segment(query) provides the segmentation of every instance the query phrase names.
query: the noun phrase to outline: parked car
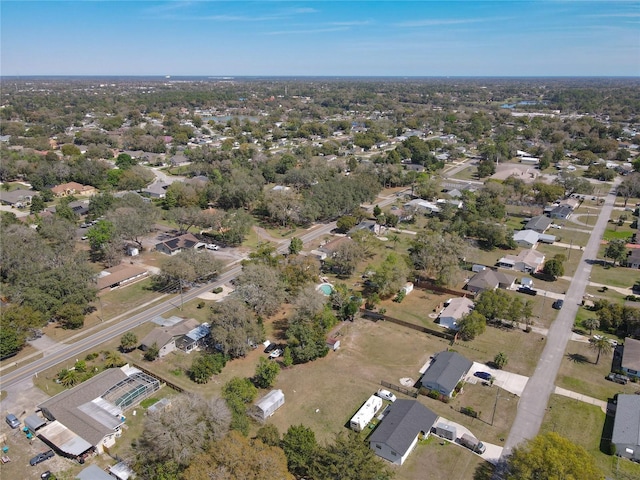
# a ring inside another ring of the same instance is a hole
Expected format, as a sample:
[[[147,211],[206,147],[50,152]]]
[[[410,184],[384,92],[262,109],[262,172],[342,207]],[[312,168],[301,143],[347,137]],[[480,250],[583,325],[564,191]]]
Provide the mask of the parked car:
[[[48,470],[44,472],[43,472],[40,477],[42,480],[46,480],[50,479],[52,475],[50,471]]]
[[[559,299],[553,302],[552,307],[553,308],[557,310],[560,310],[563,306],[564,301],[561,299]]]
[[[214,250],[215,251],[219,250],[219,246],[215,244],[207,244],[206,247],[206,249],[210,250]]]
[[[53,451],[54,450],[48,450],[48,451],[40,453],[34,457],[29,462],[31,466],[34,466],[53,457],[55,455]]]
[[[270,353],[274,350],[278,348],[278,345],[275,343],[269,343],[266,348],[265,347],[264,353]]]
[[[536,296],[538,292],[535,290],[531,288],[526,286],[521,286],[523,287],[519,287],[517,291],[521,293],[528,294],[526,295]]]
[[[607,378],[605,379],[612,381],[616,383],[623,384],[623,385],[628,383],[629,379],[627,376],[616,373],[611,373],[605,377]]]
[[[396,402],[396,395],[387,390],[383,389],[379,389],[376,393],[377,396],[385,400],[387,400],[391,402]]]
[[[283,353],[283,351],[279,348],[277,348],[270,352],[269,357],[270,359],[274,359],[280,357]]]
[[[484,380],[490,381],[493,378],[491,374],[487,372],[478,371],[474,373],[474,377],[475,376]]]
[[[5,419],[8,425],[13,429],[20,427],[21,423],[19,419],[13,414],[9,413],[10,414],[6,415]]]

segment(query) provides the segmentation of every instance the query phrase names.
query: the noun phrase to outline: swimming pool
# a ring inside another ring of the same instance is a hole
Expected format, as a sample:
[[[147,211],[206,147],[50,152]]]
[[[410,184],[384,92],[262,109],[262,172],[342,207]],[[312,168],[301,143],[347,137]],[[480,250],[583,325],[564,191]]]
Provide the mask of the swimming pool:
[[[326,296],[330,296],[333,291],[333,286],[329,283],[324,283],[319,285],[318,284],[317,290],[319,290]]]

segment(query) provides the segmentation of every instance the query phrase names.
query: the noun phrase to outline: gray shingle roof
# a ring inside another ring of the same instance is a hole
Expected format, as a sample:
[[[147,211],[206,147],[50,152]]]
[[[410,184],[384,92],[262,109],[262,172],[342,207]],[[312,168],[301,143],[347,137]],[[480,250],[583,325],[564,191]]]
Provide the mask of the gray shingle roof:
[[[623,355],[622,362],[621,366],[633,370],[640,371],[640,341],[627,337],[625,340],[623,348]]]
[[[460,380],[469,370],[472,366],[472,362],[459,354],[455,352],[448,351],[444,351],[437,354],[432,363],[421,378],[420,383],[425,386],[428,383],[437,383],[449,392],[453,391]]]
[[[545,231],[549,227],[553,220],[546,216],[537,216],[532,218],[525,226],[525,230],[526,229],[537,231],[541,233]]]
[[[93,445],[97,445],[106,434],[113,433],[113,429],[106,426],[81,410],[81,406],[99,397],[115,384],[127,378],[127,374],[119,368],[112,368],[101,373],[73,388],[62,392],[39,405],[39,408],[47,411],[57,420],[78,435]]]
[[[640,396],[636,395],[623,395],[618,395],[616,412],[612,437],[612,443],[617,444],[635,445],[640,446]]]
[[[389,446],[393,450],[401,455],[404,455],[420,432],[428,433],[431,429],[438,419],[437,415],[419,402],[415,400],[398,399],[390,407],[390,411],[386,414],[381,423],[372,434],[368,440],[372,443],[383,443]]]

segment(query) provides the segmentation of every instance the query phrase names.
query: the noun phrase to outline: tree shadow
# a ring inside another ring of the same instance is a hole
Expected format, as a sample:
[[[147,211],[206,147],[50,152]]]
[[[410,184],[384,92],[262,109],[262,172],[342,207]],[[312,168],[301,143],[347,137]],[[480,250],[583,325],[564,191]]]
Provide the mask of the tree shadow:
[[[569,360],[575,363],[582,364],[587,363],[591,363],[584,355],[576,353],[571,353],[566,355]]]
[[[496,467],[488,462],[482,462],[476,469],[474,473],[473,480],[492,480],[496,471]]]
[[[276,339],[280,341],[286,340],[286,331],[288,327],[288,318],[284,317],[273,322],[273,334]]]

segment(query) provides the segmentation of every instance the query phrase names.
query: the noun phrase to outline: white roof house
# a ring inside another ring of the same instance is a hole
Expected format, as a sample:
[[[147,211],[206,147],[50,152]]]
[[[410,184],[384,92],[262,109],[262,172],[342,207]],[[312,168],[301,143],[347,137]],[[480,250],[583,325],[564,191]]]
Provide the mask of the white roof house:
[[[521,230],[514,233],[513,238],[514,240],[519,246],[527,248],[531,248],[536,245],[539,239],[540,234],[533,230]]]

